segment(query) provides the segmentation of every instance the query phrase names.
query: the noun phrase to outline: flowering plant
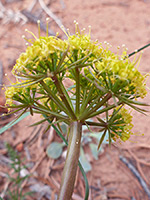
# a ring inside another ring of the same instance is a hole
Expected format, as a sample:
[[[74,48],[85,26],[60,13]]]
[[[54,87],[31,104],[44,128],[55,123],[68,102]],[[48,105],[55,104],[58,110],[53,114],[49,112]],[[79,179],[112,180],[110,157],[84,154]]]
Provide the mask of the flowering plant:
[[[38,39],[32,32],[34,39],[27,39],[24,35],[23,38],[32,44],[27,47],[26,52],[21,54],[16,63],[12,71],[17,80],[9,87],[5,87],[6,104],[11,113],[21,111],[20,117],[25,112],[30,111],[31,115],[38,113],[43,115],[44,117],[38,124],[48,120],[51,125],[58,124],[63,121],[69,126],[68,141],[68,150],[58,200],[64,200],[71,199],[73,191],[79,157],[82,132],[82,125],[92,126],[96,126],[100,128],[101,138],[98,147],[99,148],[108,133],[109,145],[114,140],[127,141],[132,133],[132,118],[130,109],[126,109],[126,105],[132,109],[142,113],[146,111],[138,106],[146,106],[147,104],[141,102],[136,99],[146,97],[146,88],[145,83],[147,74],[143,75],[137,70],[141,55],[137,60],[136,58],[131,62],[129,58],[131,54],[127,56],[127,50],[123,45],[123,51],[121,55],[119,53],[119,47],[117,55],[110,50],[110,45],[105,42],[105,47],[100,43],[91,40],[90,29],[88,34],[85,33],[85,29],[80,30],[77,22],[75,22],[75,34],[72,36],[69,32],[65,32],[68,38],[64,40],[59,39],[58,35],[54,36],[48,36],[48,34],[44,37],[40,35],[40,23],[39,26],[39,35]],[[69,80],[71,87],[67,88],[66,83]],[[89,119],[95,117],[95,121],[91,122]],[[85,199],[89,199],[87,193]],[[82,168],[81,164],[78,165]]]

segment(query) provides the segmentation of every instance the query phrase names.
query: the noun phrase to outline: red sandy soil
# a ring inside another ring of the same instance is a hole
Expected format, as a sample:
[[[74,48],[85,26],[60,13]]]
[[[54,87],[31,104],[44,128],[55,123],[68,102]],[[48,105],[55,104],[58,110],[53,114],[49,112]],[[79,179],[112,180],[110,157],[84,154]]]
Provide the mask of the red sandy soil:
[[[127,45],[129,54],[130,53],[146,44],[150,43],[150,1],[148,0],[100,0],[62,0],[50,1],[46,0],[46,4],[50,3],[49,7],[52,11],[61,21],[63,25],[69,29],[72,34],[74,31],[74,20],[78,21],[81,28],[85,27],[87,31],[90,24],[92,28],[92,39],[97,39],[101,42],[107,41],[112,45],[112,49],[115,53],[118,46]],[[149,188],[150,172],[150,127],[149,129],[150,119],[149,114],[146,116],[133,112],[134,116],[134,126],[133,130],[136,134],[130,141],[122,145],[114,145],[110,148],[106,145],[103,152],[99,155],[99,161],[92,160],[92,171],[87,173],[90,187],[90,200],[105,200],[109,199],[122,200],[129,200],[133,197],[137,200],[148,200],[149,198],[136,178],[125,164],[120,161],[119,156],[125,156],[137,169]],[[21,36],[25,33],[23,29],[27,28],[37,35],[37,25],[29,21],[23,25],[21,20],[18,24],[13,22],[13,17],[5,24],[6,17],[0,20],[0,60],[3,66],[3,74],[7,73],[10,78],[12,77],[11,72],[13,66],[20,53],[25,50],[25,43]],[[31,159],[37,164],[42,155],[43,158],[35,170],[38,175],[38,180],[43,182],[48,179],[52,189],[52,200],[54,199],[54,194],[58,192],[58,188],[61,178],[61,174],[63,167],[64,160],[53,161],[46,156],[43,148],[47,141],[42,135],[42,130],[35,142],[28,146],[31,155]],[[18,144],[25,142],[34,129],[26,126],[36,120],[36,117],[33,118],[29,117],[28,118],[0,136],[0,143],[6,141],[11,143],[14,147]],[[33,1],[29,0],[15,1],[8,1],[3,0],[2,3],[7,10],[12,9],[15,13],[19,10],[28,9]],[[143,51],[140,67],[140,71],[150,73],[150,47]],[[75,187],[75,194],[79,195],[72,199],[83,199],[85,190],[84,186],[84,182],[79,172]],[[41,13],[40,18],[44,21],[47,16],[41,8],[38,2],[31,12],[36,15]],[[53,19],[49,27],[55,32],[60,32],[60,37],[65,37],[63,33]],[[6,179],[2,178],[0,181],[0,194],[6,184]],[[0,165],[0,172],[8,172],[8,169]],[[149,103],[150,93],[148,88],[148,95],[143,101]],[[1,103],[4,103],[3,92],[1,90],[0,99]],[[3,82],[8,84],[8,80],[3,75]],[[6,155],[4,150],[1,146],[0,153]],[[1,124],[5,123],[9,118],[0,121]],[[150,82],[149,79],[146,84],[149,88]],[[25,155],[24,150],[22,150],[22,155]],[[14,131],[15,139],[12,136]],[[55,140],[50,138],[49,141]],[[46,33],[42,32],[43,36]],[[144,133],[144,136],[139,135]]]

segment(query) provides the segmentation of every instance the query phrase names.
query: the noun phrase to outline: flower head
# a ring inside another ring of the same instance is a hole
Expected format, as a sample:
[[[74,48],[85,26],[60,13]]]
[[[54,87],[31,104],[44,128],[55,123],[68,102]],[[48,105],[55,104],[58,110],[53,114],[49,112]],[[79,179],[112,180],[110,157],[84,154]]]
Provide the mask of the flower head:
[[[107,119],[109,124],[101,123],[110,129],[111,136],[114,140],[118,138],[125,142],[128,139],[132,133],[132,117],[128,111],[121,107],[125,104],[139,111],[144,112],[135,106],[140,105],[145,105],[136,101],[138,97],[144,98],[146,94],[145,79],[146,76],[139,72],[137,67],[139,64],[140,57],[131,62],[127,53],[127,48],[123,47],[123,51],[120,56],[119,53],[114,53],[110,50],[111,45],[104,41],[104,45],[92,40],[90,35],[91,29],[89,26],[89,33],[85,34],[85,29],[80,30],[77,22],[75,22],[75,34],[71,35],[68,30],[66,31],[67,39],[63,40],[55,36],[48,36],[48,30],[45,37],[41,36],[40,31],[40,23],[38,20],[39,35],[38,39],[31,31],[25,30],[33,35],[33,39],[27,39],[24,35],[24,38],[28,43],[26,51],[20,55],[12,71],[16,78],[16,82],[10,87],[6,88],[5,94],[6,98],[6,103],[11,107],[15,105],[17,109],[19,101],[19,108],[31,109],[31,113],[34,111],[48,114],[53,118],[57,117],[57,120],[67,119],[80,120],[84,123],[88,119],[103,113],[106,112],[108,117],[113,109],[113,114]],[[64,83],[69,79],[73,85],[69,88],[66,88]],[[75,107],[73,102],[76,102]]]
[[[125,142],[127,140],[131,137],[129,136],[133,134],[131,130],[132,130],[133,126],[132,121],[132,117],[129,111],[123,107],[122,109],[120,106],[116,109],[114,109],[114,111],[110,118],[111,119],[109,123],[110,123],[111,136],[114,140],[119,139],[120,139]],[[112,120],[113,117],[113,122]]]

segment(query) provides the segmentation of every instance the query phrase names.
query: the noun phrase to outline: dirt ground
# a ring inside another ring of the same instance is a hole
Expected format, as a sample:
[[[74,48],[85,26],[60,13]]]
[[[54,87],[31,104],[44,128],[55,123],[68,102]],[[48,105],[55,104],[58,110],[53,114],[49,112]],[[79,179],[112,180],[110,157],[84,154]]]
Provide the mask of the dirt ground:
[[[66,38],[60,27],[62,24],[73,33],[74,31],[74,20],[78,21],[81,28],[85,27],[87,31],[90,24],[92,28],[92,39],[97,39],[102,42],[107,41],[112,45],[112,51],[117,52],[117,46],[124,44],[128,47],[128,54],[147,44],[150,43],[150,0],[92,0],[41,0],[37,1],[31,0],[0,0],[0,84],[8,84],[9,82],[5,75],[6,73],[12,81],[11,71],[16,60],[19,56],[21,52],[25,51],[25,41],[22,39],[22,35],[26,34],[24,30],[26,28],[37,34],[38,32],[36,22],[38,18],[45,24],[46,17],[50,17],[50,28],[51,32],[59,32],[61,38]],[[110,149],[107,145],[104,145],[97,161],[92,158],[88,147],[84,147],[92,165],[92,171],[88,172],[87,175],[89,181],[90,191],[89,200],[146,200],[150,199],[150,129],[150,115],[145,116],[139,113],[133,113],[134,117],[134,126],[133,131],[135,134],[127,143],[121,144],[113,144]],[[11,172],[8,163],[2,161],[7,158],[7,154],[4,143],[8,142],[16,149],[20,151],[21,157],[26,159],[28,164],[28,170],[35,175],[30,182],[24,182],[23,186],[26,190],[33,185],[41,184],[41,188],[48,185],[51,188],[50,199],[56,199],[61,178],[61,174],[64,164],[64,159],[62,156],[59,160],[54,160],[47,157],[45,150],[46,146],[51,142],[55,140],[60,141],[52,130],[43,135],[45,125],[35,128],[27,126],[37,120],[37,116],[32,117],[28,117],[4,133],[0,135],[0,195],[9,187],[8,181],[3,174]],[[84,199],[85,187],[81,173],[78,171],[75,187],[73,199],[78,200]],[[150,46],[143,53],[140,65],[140,71],[150,73]],[[132,166],[134,166],[139,174],[133,173],[131,168],[123,163],[121,158],[126,158]],[[40,198],[40,193],[36,192],[35,197],[29,197],[26,199],[49,199],[46,195],[46,191]],[[0,119],[0,127],[12,120],[13,116]],[[143,101],[149,103],[150,93],[149,89],[150,79],[147,82],[148,95]],[[5,103],[3,92],[4,91],[0,90],[0,105]],[[0,109],[2,115],[6,110]],[[43,36],[46,33],[42,31]]]

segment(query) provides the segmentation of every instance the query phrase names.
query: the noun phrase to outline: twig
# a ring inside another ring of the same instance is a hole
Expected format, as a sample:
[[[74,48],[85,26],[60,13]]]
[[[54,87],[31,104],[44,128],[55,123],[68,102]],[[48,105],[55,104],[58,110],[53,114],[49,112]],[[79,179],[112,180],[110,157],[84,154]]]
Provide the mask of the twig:
[[[137,157],[130,149],[126,149],[131,155],[131,157],[132,155],[134,159],[141,164],[148,166],[150,166],[150,162],[146,162],[146,161]]]
[[[1,2],[0,0],[0,19],[3,19],[3,24],[9,23],[11,21],[15,23],[17,23],[21,21],[22,21],[22,24],[25,24],[27,22],[27,18],[23,15],[21,15],[23,14],[19,12],[21,11],[18,11],[14,12],[14,11],[10,9],[6,9]]]
[[[145,143],[140,143],[140,144],[128,146],[123,146],[119,148],[124,149],[128,149],[126,148],[131,149],[135,149],[138,148],[136,149],[141,148],[145,148],[150,149],[150,145],[149,145]]]
[[[11,183],[10,179],[9,181],[7,181],[2,192],[1,194],[0,192],[0,197],[3,198],[4,198],[5,195],[10,183]]]
[[[39,159],[34,166],[30,171],[30,174],[33,174],[34,172],[40,164],[45,157],[47,155],[43,152],[39,157]],[[24,188],[27,183],[28,179],[25,179],[21,186],[22,190]]]
[[[135,160],[137,164],[137,168],[144,180],[148,185],[149,183],[149,182],[143,172],[140,164],[140,160],[129,148],[128,151]],[[147,164],[148,164],[148,163],[147,162]]]
[[[26,10],[22,10],[21,13],[27,17],[30,22],[37,24],[37,22],[39,19],[39,18],[35,16],[35,15],[30,12]],[[46,32],[46,26],[41,20],[40,25],[41,29]],[[55,35],[53,31],[52,30],[48,30],[49,35],[53,35],[54,36]]]
[[[38,0],[33,0],[30,6],[28,7],[28,11],[31,12],[35,5],[37,1]]]
[[[63,25],[60,19],[46,6],[43,0],[39,0],[39,2],[43,10],[53,19],[60,28],[62,30],[63,30],[62,28],[63,26],[66,31],[66,29]]]
[[[0,197],[3,198],[4,198],[5,195],[9,186],[11,182],[11,180],[8,180],[4,186],[2,193],[0,193]],[[14,170],[12,169],[11,168],[10,174],[12,174]]]
[[[127,166],[136,177],[141,185],[148,196],[150,199],[150,191],[146,183],[140,175],[136,168],[130,163],[129,164],[129,160],[128,162],[127,159],[122,156],[120,156],[120,160]]]
[[[6,178],[8,178],[8,174],[1,171],[0,172],[0,176]]]
[[[1,155],[0,156],[0,164],[7,166],[9,166],[12,162],[10,159],[5,156]]]
[[[35,144],[35,142],[39,136],[39,134],[42,132],[43,126],[42,124],[39,128],[38,126],[38,130],[35,131],[33,135],[32,133],[31,135],[28,139],[27,141],[26,139],[25,146],[29,145],[27,146],[31,146],[34,142]],[[35,129],[34,128],[34,130],[35,130]]]
[[[123,195],[117,194],[109,194],[108,197],[112,199],[116,198],[114,199],[120,199],[121,200],[121,199],[125,200],[129,200],[129,198]]]
[[[28,146],[25,146],[24,151],[25,149],[26,156],[28,161],[32,160],[31,159],[31,156],[29,151]]]

